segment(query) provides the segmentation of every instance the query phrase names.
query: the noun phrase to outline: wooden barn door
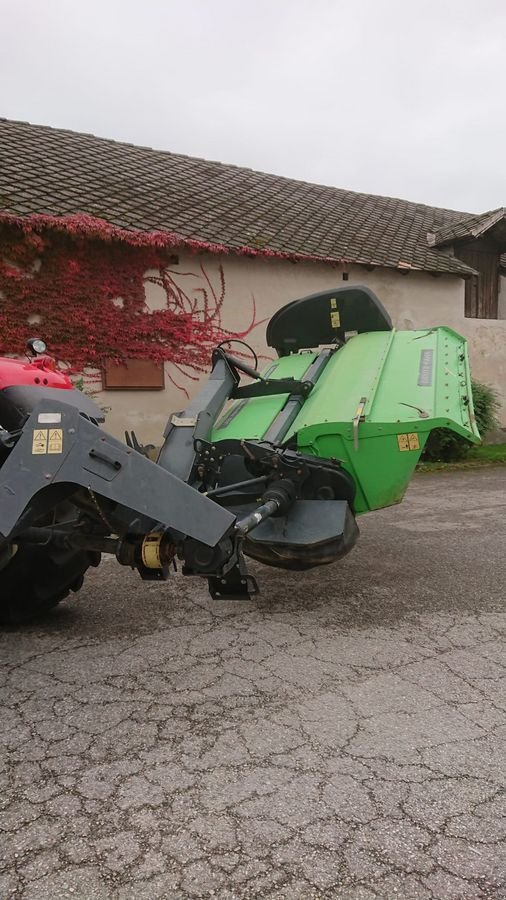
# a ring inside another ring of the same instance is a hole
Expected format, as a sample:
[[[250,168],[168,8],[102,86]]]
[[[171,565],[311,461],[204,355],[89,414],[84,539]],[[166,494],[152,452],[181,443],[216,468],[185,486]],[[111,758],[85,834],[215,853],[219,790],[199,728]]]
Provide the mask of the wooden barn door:
[[[465,316],[480,318],[498,318],[499,263],[499,256],[498,251],[478,248],[464,247],[457,250],[458,258],[478,271],[479,276],[472,276],[466,280],[465,293]]]

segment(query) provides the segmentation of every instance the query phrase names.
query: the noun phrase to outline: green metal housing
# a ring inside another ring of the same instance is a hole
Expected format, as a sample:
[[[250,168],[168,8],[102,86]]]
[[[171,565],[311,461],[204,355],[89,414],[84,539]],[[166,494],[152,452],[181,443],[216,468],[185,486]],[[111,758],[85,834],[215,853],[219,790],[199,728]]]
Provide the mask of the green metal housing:
[[[445,427],[475,443],[481,441],[474,417],[466,340],[449,328],[439,327],[421,331],[379,331],[355,335],[332,354],[317,382],[281,443],[295,446],[303,453],[329,459],[339,459],[356,483],[355,513],[359,514],[391,505],[401,501],[431,429]],[[224,413],[215,428],[212,437],[213,443],[233,438],[262,440],[275,418],[287,402],[289,394],[235,401]],[[304,351],[279,358],[264,373],[269,379],[286,378],[303,379],[306,371],[318,356],[317,352]]]

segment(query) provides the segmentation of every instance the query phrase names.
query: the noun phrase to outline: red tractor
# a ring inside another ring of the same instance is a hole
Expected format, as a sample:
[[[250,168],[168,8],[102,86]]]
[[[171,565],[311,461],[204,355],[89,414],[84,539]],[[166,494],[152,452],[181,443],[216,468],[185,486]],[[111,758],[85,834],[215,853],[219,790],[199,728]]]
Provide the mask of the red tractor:
[[[92,550],[61,547],[48,547],[38,542],[2,543],[0,539],[0,621],[23,621],[54,606],[68,595],[70,591],[78,591],[82,584],[84,575],[89,566],[96,566],[100,561],[100,553]],[[69,377],[57,369],[53,359],[46,354],[46,344],[41,340],[36,338],[29,341],[27,346],[28,356],[26,360],[0,358],[0,467],[5,463],[16,444],[20,426],[24,423],[31,412],[34,400],[53,398],[55,389],[66,392],[62,396],[69,399],[84,414],[98,421],[101,416],[100,411],[84,393],[76,391]],[[75,519],[75,508],[64,500],[37,520],[40,525],[53,526],[57,523],[67,523]],[[45,438],[37,445],[36,434],[33,438],[33,456],[39,455],[38,451],[49,451],[48,440],[51,415],[41,415],[40,432]],[[61,421],[56,415],[52,424],[60,425]],[[54,435],[58,436],[60,429],[54,428]]]

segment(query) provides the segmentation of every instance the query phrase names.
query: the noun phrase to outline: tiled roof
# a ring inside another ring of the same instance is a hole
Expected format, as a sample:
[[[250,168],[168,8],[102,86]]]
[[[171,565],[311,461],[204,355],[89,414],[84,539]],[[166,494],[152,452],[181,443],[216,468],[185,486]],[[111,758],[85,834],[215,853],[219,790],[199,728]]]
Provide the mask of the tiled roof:
[[[452,243],[467,238],[477,238],[491,229],[500,222],[506,219],[506,207],[499,208],[479,215],[468,216],[457,222],[447,224],[438,229],[435,233],[429,236],[428,241],[431,246],[440,246]]]
[[[248,246],[260,252],[270,250],[296,256],[319,257],[378,266],[465,274],[474,271],[446,252],[430,247],[426,236],[470,218],[464,213],[390,198],[313,184],[242,168],[57,129],[0,119],[0,211],[22,216],[37,214],[61,216],[85,213],[129,231],[167,231],[188,239],[224,245],[231,250]]]

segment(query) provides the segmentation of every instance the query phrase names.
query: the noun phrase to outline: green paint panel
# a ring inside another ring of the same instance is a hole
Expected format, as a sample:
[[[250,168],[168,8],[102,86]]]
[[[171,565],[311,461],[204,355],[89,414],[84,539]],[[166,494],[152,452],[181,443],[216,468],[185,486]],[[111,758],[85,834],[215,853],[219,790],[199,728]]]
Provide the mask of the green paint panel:
[[[354,478],[357,488],[356,513],[388,506],[401,500],[431,429],[444,426],[475,442],[481,440],[474,421],[466,341],[449,328],[441,327],[423,331],[399,331],[368,333],[355,336],[332,356],[285,439],[294,438],[301,452],[326,458],[339,458]],[[242,404],[227,426],[227,412],[213,435],[213,441],[229,438],[261,439],[287,399],[287,395],[255,399]],[[317,355],[304,353],[280,359],[270,377],[301,377]]]
[[[287,393],[245,401],[238,400],[226,407],[213,432],[212,441],[247,438],[261,440],[274,419],[284,406],[288,398]],[[264,371],[263,375],[273,379],[286,378],[302,379],[305,373],[318,354],[312,352],[298,354],[278,359]]]

